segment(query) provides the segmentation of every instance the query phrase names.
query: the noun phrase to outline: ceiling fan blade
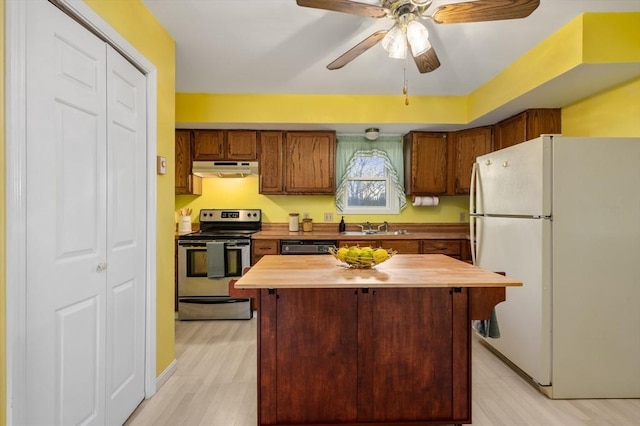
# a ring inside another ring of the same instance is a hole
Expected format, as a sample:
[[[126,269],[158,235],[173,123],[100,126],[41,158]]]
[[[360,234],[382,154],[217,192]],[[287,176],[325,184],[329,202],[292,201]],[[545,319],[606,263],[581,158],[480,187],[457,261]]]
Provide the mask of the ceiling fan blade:
[[[427,73],[433,71],[439,67],[440,63],[438,58],[433,47],[432,47],[424,53],[416,57],[414,57],[414,61],[420,73]]]
[[[387,16],[387,9],[378,6],[346,0],[297,0],[297,4],[300,6],[335,11],[376,18],[381,18]]]
[[[388,30],[381,30],[374,33],[359,43],[332,62],[326,67],[330,70],[333,70],[341,68],[372,47],[382,40],[386,34]]]
[[[433,15],[433,20],[437,23],[455,23],[478,22],[497,20],[515,19],[527,17],[539,6],[540,0],[477,0],[440,6]]]

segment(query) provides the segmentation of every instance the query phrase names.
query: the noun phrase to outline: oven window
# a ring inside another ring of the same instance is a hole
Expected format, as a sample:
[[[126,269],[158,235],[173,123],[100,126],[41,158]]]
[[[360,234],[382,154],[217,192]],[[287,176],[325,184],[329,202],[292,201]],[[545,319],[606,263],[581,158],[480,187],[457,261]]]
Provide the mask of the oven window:
[[[208,270],[207,267],[207,251],[204,247],[203,249],[190,249],[186,250],[186,277],[207,277]]]
[[[225,250],[225,276],[231,277],[238,276],[242,276],[242,248],[235,248],[227,247]]]

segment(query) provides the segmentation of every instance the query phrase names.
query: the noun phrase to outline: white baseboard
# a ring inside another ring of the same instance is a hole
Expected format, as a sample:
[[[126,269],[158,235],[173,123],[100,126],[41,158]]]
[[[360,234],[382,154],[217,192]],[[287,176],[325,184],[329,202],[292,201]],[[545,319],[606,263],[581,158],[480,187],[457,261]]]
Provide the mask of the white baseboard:
[[[175,372],[177,368],[177,361],[175,358],[167,367],[156,379],[156,393],[166,382]]]

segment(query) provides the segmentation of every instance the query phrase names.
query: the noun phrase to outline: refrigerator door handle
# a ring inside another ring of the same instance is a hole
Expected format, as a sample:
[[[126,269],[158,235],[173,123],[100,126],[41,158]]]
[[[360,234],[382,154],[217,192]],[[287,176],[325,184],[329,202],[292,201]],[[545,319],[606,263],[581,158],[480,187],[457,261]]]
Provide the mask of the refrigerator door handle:
[[[470,185],[469,211],[469,214],[472,215],[476,213],[475,205],[476,189],[475,191],[476,186],[478,163],[474,162],[472,166],[471,180]]]
[[[476,184],[477,170],[478,164],[474,161],[472,168],[470,187],[469,209],[470,215],[469,219],[470,229],[470,248],[472,260],[472,264],[476,266],[476,252],[475,229],[475,218],[476,214],[475,203],[475,190]]]

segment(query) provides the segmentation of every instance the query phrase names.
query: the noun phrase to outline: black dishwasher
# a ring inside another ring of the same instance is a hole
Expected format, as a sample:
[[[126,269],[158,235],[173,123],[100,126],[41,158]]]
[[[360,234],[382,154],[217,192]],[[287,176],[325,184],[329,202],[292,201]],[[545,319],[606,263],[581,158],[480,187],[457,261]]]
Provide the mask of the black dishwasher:
[[[326,254],[330,254],[329,248],[335,248],[337,244],[337,240],[281,240],[280,251],[280,255],[305,255]]]

